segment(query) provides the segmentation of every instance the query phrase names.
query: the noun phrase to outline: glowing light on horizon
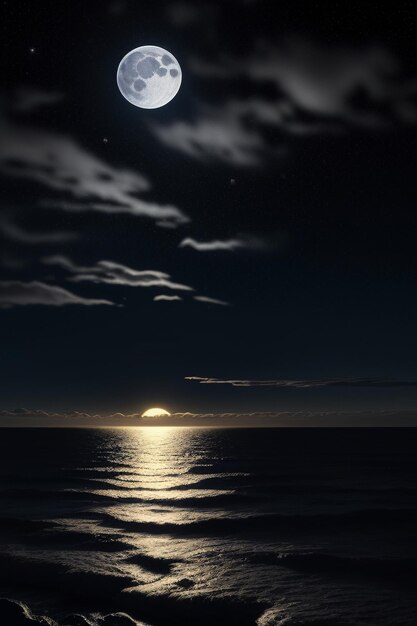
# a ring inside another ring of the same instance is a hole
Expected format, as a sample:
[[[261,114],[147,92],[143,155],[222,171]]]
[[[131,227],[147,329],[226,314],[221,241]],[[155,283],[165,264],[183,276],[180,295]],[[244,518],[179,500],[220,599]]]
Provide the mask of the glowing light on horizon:
[[[151,408],[147,410],[142,414],[142,418],[150,418],[167,417],[171,415],[169,412],[164,409],[159,407],[154,407],[156,408]]]

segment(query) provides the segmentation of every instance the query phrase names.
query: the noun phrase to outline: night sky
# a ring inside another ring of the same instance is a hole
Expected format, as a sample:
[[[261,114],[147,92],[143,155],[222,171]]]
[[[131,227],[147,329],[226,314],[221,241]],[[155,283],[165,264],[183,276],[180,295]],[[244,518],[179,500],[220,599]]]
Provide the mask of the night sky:
[[[12,0],[2,3],[1,181],[0,412],[2,425],[120,424],[141,422],[133,416],[154,405],[178,414],[179,423],[253,425],[386,425],[417,424],[417,263],[416,259],[417,153],[417,11],[413,2],[296,2],[286,3],[234,0],[226,2],[36,2]],[[122,97],[116,83],[117,66],[128,50],[151,43],[171,51],[182,65],[182,89],[168,105],[151,111],[133,106]]]

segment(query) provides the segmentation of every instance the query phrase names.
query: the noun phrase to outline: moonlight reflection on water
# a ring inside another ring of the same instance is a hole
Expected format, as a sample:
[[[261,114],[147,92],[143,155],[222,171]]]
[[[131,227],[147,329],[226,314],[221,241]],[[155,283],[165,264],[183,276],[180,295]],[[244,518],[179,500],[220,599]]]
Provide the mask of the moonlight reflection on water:
[[[84,612],[94,626],[109,626],[93,616],[109,610],[128,612],[134,619],[156,626],[165,625],[168,615],[172,626],[187,623],[253,626],[257,624],[312,623],[327,619],[330,603],[334,614],[349,615],[352,623],[365,622],[371,604],[382,626],[411,623],[416,608],[414,595],[403,583],[410,579],[417,560],[414,505],[415,443],[409,432],[352,430],[191,429],[174,427],[143,427],[118,429],[67,429],[3,430],[4,454],[0,457],[1,521],[0,571],[7,572],[7,591],[0,591],[41,607],[63,626],[59,606],[71,604],[75,613]],[[395,492],[395,484],[408,482],[411,488]],[[381,484],[390,488],[387,506]],[[56,615],[49,604],[51,595],[56,599]],[[364,575],[373,585],[363,586]],[[30,584],[31,597],[25,591],[25,584]],[[355,449],[354,466],[349,451]],[[397,592],[397,584],[402,584],[401,597]],[[20,458],[13,453],[19,445]],[[392,606],[397,612],[393,622]]]

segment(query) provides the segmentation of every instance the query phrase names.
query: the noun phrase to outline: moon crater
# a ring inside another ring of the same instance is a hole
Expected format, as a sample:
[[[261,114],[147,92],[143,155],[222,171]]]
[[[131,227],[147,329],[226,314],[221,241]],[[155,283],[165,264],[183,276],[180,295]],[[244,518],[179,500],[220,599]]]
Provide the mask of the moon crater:
[[[133,84],[134,88],[136,91],[140,91],[146,88],[146,82],[140,79],[136,79]]]

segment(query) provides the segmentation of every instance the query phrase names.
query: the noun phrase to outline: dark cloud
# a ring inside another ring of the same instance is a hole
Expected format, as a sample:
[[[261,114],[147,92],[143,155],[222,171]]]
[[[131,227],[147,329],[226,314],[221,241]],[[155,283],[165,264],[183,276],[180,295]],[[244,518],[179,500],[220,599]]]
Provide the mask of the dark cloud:
[[[15,98],[13,103],[13,107],[17,112],[26,113],[32,112],[40,108],[53,105],[62,102],[66,96],[62,93],[45,91],[35,87],[20,87],[16,92]]]
[[[300,39],[294,38],[285,40],[282,46],[261,46],[249,61],[247,67],[248,76],[256,80],[268,80],[275,83],[278,89],[283,91],[292,106],[313,115],[344,121],[349,124],[370,125],[387,120],[384,111],[389,111],[401,121],[398,106],[410,100],[416,92],[416,85],[414,81],[405,80],[398,59],[384,47],[376,45],[369,45],[361,47],[335,46],[322,46]]]
[[[198,24],[205,23],[207,26],[207,23],[216,17],[216,7],[204,2],[194,3],[182,1],[178,1],[169,4],[166,10],[166,15],[169,22],[174,26],[180,28],[188,28]]]
[[[108,6],[108,13],[113,17],[119,17],[123,15],[127,12],[128,6],[127,2],[123,0],[116,0],[114,1],[109,3]]]
[[[190,220],[177,206],[163,205],[139,198],[138,195],[150,189],[150,182],[143,174],[130,170],[114,167],[84,149],[73,138],[48,131],[15,125],[4,118],[0,118],[0,130],[2,138],[0,145],[0,173],[25,180],[35,181],[58,194],[56,201],[46,200],[45,205],[70,211],[97,211],[107,213],[129,214],[144,217],[177,225]]]
[[[16,306],[41,305],[59,307],[69,305],[83,305],[87,306],[98,305],[115,305],[115,303],[104,299],[92,299],[82,297],[58,286],[48,284],[36,281],[29,282],[13,281],[0,281],[0,308],[10,308]]]
[[[192,66],[194,72],[201,76],[216,78],[230,78],[239,74],[256,82],[266,81],[275,85],[278,93],[283,95],[287,100],[288,113],[302,110],[314,115],[343,119],[350,123],[367,123],[373,119],[363,112],[364,106],[353,97],[360,92],[374,115],[382,120],[381,105],[398,115],[400,105],[407,101],[411,104],[417,88],[414,80],[404,79],[400,63],[396,57],[384,47],[376,45],[369,45],[361,47],[335,46],[323,46],[298,38],[288,38],[279,45],[259,44],[252,55],[245,59],[236,59],[232,57],[220,59],[215,63],[194,59]]]
[[[248,129],[244,123],[243,114],[254,105],[235,101],[223,104],[220,108],[204,105],[198,105],[196,117],[190,121],[181,120],[166,124],[151,124],[151,130],[162,143],[183,153],[190,157],[206,162],[219,161],[231,165],[247,167],[259,165],[265,150],[265,144],[262,136],[256,128]]]
[[[191,59],[191,69],[199,78],[220,84],[225,81],[241,81],[255,85],[270,85],[276,93],[275,100],[249,96],[238,99],[225,97],[217,106],[198,103],[192,120],[177,120],[168,124],[154,124],[152,130],[161,142],[198,160],[219,161],[237,166],[256,166],[261,164],[265,157],[279,154],[289,145],[286,136],[298,137],[325,133],[346,132],[350,126],[373,129],[396,124],[415,124],[417,120],[417,80],[405,78],[399,59],[384,47],[376,45],[359,47],[339,46],[323,46],[297,38],[287,39],[280,44],[259,43],[247,57],[224,56],[208,60],[197,58]],[[274,146],[264,138],[267,128],[281,132],[280,145]]]
[[[50,232],[34,232],[26,231],[16,224],[5,218],[1,218],[0,221],[0,233],[6,238],[14,242],[28,245],[59,244],[75,240],[79,236],[74,233],[64,231]]]

